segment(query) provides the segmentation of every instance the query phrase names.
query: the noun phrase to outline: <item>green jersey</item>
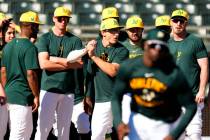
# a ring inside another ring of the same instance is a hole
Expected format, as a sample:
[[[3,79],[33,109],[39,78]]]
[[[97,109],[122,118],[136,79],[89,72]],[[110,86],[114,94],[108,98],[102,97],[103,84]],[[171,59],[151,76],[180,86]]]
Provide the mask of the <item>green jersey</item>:
[[[133,59],[129,59],[123,63],[122,63],[118,74],[116,79],[113,96],[112,105],[114,120],[114,124],[116,128],[122,119],[121,116],[121,101],[124,93],[131,93],[132,100],[131,101],[131,111],[142,114],[152,119],[165,121],[166,123],[170,123],[175,122],[182,112],[181,106],[186,107],[186,113],[182,117],[178,126],[171,133],[176,139],[184,130],[194,115],[196,109],[196,105],[190,88],[181,70],[173,63],[165,63],[161,66],[157,67],[146,67],[143,63],[143,58],[138,57]]]
[[[93,75],[94,86],[95,92],[94,90],[95,96],[95,102],[104,102],[111,101],[112,95],[114,94],[113,89],[113,88],[115,77],[111,77],[109,76],[105,73],[91,60],[90,59],[88,66],[88,72],[92,74],[90,75]],[[95,50],[95,54],[98,58],[99,57],[105,61],[111,63],[117,63],[119,64],[124,60],[128,58],[128,51],[122,44],[118,43],[115,44],[115,45],[108,47],[104,47],[102,43],[102,39],[98,40],[96,49]],[[93,88],[91,84],[88,84],[88,88]],[[89,82],[93,82],[91,81],[86,81]]]
[[[127,39],[121,43],[129,50],[129,58],[133,58],[138,56],[142,56],[143,54],[143,48],[142,50],[141,46],[137,45],[132,45],[129,40],[130,39]]]
[[[77,84],[80,80],[77,79],[81,72],[78,72],[81,70],[67,69],[69,70],[57,71],[53,71],[43,70],[42,75],[41,85],[41,89],[44,90],[55,93],[63,94],[68,93],[76,93],[81,85],[77,85]],[[82,43],[80,39],[72,34],[68,32],[63,36],[56,36],[51,30],[50,32],[43,34],[38,40],[36,44],[39,53],[42,52],[48,52],[50,56],[54,56],[59,57],[66,58],[70,51],[83,48],[82,47]],[[81,78],[83,77],[82,75]]]
[[[2,66],[7,68],[6,69],[6,80],[5,91],[7,95],[7,102],[12,104],[16,104],[28,106],[33,104],[33,95],[28,83],[27,76],[27,70],[39,69],[39,66],[36,47],[31,43],[29,39],[23,38],[17,38],[15,39],[14,39],[4,47],[3,51],[2,62]]]
[[[175,41],[172,37],[169,41],[169,48],[171,52],[175,58],[177,65],[181,68],[189,83],[189,84],[193,91],[193,94],[196,95],[199,89],[200,77],[200,69],[197,59],[208,57],[207,51],[203,42],[201,39],[193,35],[188,33],[185,39],[181,41]]]

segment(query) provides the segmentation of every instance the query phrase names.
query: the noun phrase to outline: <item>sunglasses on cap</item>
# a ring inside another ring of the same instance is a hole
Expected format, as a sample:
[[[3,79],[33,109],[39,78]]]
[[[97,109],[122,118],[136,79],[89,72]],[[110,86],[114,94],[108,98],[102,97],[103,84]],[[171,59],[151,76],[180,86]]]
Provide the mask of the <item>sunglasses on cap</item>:
[[[175,18],[171,20],[175,23],[181,22],[179,23],[182,24],[183,24],[187,21],[184,19],[179,18]]]
[[[168,51],[168,48],[166,44],[164,43],[159,42],[161,43],[158,42],[155,42],[151,41],[153,42],[148,42],[148,45],[150,49],[157,49],[163,51]]]
[[[61,16],[59,17],[57,17],[58,22],[66,21],[64,22],[68,23],[70,19],[69,17]]]

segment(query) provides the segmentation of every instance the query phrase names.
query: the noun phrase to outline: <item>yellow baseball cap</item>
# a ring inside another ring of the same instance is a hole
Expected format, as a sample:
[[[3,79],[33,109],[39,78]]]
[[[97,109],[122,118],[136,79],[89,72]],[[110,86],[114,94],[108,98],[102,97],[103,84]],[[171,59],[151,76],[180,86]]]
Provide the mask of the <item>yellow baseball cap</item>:
[[[113,18],[109,18],[104,20],[101,22],[100,28],[100,32],[101,31],[109,29],[118,28],[122,28],[122,26],[120,26],[117,20]]]
[[[177,9],[179,10],[174,10],[172,13],[171,17],[172,19],[176,17],[182,17],[186,19],[187,20],[189,20],[189,16],[188,12],[182,9]]]
[[[126,29],[135,28],[144,28],[144,26],[143,22],[141,18],[137,16],[131,16],[131,17],[127,19],[126,24]]]
[[[63,16],[70,17],[71,17],[71,10],[67,8],[63,7],[57,7],[54,12],[54,16],[57,17]]]
[[[156,27],[159,26],[170,26],[170,16],[166,15],[161,15],[163,16],[158,16],[155,21],[155,25]]]
[[[41,24],[39,19],[38,14],[32,11],[29,11],[24,13],[20,16],[20,20],[18,21],[23,22],[27,22]]]
[[[118,10],[114,7],[109,7],[104,9],[103,8],[102,15],[102,20],[104,20],[108,18],[119,18]]]
[[[19,34],[21,31],[20,26],[19,25],[15,25],[15,29]]]
[[[0,12],[0,20],[7,20],[12,19],[12,18],[5,15],[4,13]]]

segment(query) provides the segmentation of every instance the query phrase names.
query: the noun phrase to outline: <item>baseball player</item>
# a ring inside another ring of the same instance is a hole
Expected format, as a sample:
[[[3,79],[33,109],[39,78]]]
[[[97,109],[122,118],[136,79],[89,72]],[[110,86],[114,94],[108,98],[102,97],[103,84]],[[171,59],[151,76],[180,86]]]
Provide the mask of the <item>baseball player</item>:
[[[33,127],[32,120],[32,112],[37,111],[39,104],[39,97],[38,80],[36,70],[39,69],[39,64],[37,58],[37,51],[35,46],[31,43],[29,39],[32,34],[37,34],[39,25],[40,24],[38,14],[29,10],[28,12],[22,14],[20,18],[20,26],[21,30],[20,37],[12,40],[5,46],[3,50],[2,61],[1,76],[1,80],[6,92],[9,114],[10,130],[10,140],[21,139],[29,140],[30,139]]]
[[[163,30],[168,33],[171,33],[170,16],[166,15],[160,15],[162,16],[158,16],[155,20],[155,27],[158,29]]]
[[[104,8],[101,15],[101,19],[102,21],[107,19],[112,18],[116,19],[118,22],[119,24],[119,16],[117,8],[113,7],[107,7],[105,8]],[[88,89],[87,88],[86,94],[88,94],[88,96],[86,96],[86,100],[89,107],[87,108],[89,108],[89,112],[92,113],[94,101],[94,83],[93,83],[89,81],[93,81],[92,79],[90,80],[88,80],[89,87],[93,87]],[[100,31],[99,33],[99,36],[95,39],[99,41],[102,39],[102,35]],[[91,77],[93,76],[88,75],[90,74],[88,72],[87,75],[86,79]],[[93,96],[90,99],[89,95]],[[118,39],[119,41],[119,36]],[[89,94],[90,93],[92,94]]]
[[[5,45],[12,40],[15,36],[15,28],[13,25],[12,27],[13,23],[11,22],[11,18],[8,18],[4,13],[0,13],[0,30],[1,34],[0,57],[0,61],[2,57],[2,51]],[[0,113],[1,111],[0,120],[0,124],[1,128],[0,133],[0,140],[3,140],[4,137],[7,129],[8,117],[8,111],[6,105],[6,95],[4,93],[0,93],[1,94],[0,98],[1,106]],[[7,131],[8,133],[9,135],[9,131]]]
[[[189,15],[186,10],[180,9],[179,9],[172,12],[171,18],[172,36],[173,36],[169,41],[169,47],[171,52],[174,56],[176,60],[177,65],[179,66],[184,73],[193,92],[194,98],[197,104],[197,110],[196,114],[186,130],[186,139],[197,140],[201,140],[202,128],[202,110],[204,106],[205,90],[206,86],[208,82],[209,69],[208,66],[208,56],[207,51],[204,44],[202,40],[196,36],[187,32],[186,30],[187,24],[188,26]]]
[[[75,70],[75,74],[74,72],[75,78],[75,83],[76,85],[75,90],[75,94],[73,112],[72,117],[71,121],[72,121],[79,135],[80,140],[90,140],[90,123],[88,111],[84,110],[86,109],[86,102],[84,94],[84,79],[86,72],[86,67],[82,68],[84,69],[79,69]],[[55,136],[58,136],[57,121],[53,124],[53,132]],[[71,130],[70,129],[71,133],[75,133],[75,132]],[[86,59],[86,55],[85,57],[83,59]],[[85,61],[87,60],[83,60]],[[56,118],[55,120],[57,120]]]
[[[121,64],[116,80],[112,102],[112,107],[114,119],[114,125],[118,131],[119,140],[122,140],[125,135],[128,135],[128,139],[133,140],[176,140],[184,130],[187,125],[190,121],[195,113],[196,109],[196,105],[193,99],[190,88],[182,72],[175,64],[167,46],[167,41],[169,38],[169,34],[157,29],[151,29],[147,35],[144,44],[144,53],[143,57],[137,57],[133,59],[129,59]],[[132,94],[131,107],[131,114],[128,125],[124,124],[121,117],[121,102],[123,94],[128,92]],[[181,115],[182,112],[181,107],[186,108],[186,114]]]
[[[128,18],[126,22],[126,26],[125,29],[128,35],[128,38],[124,41],[122,43],[129,51],[129,58],[133,58],[137,56],[142,56],[143,54],[143,49],[141,48],[141,44],[142,34],[144,29],[144,25],[142,19],[140,17],[136,16],[132,16]]]
[[[41,88],[40,95],[40,104],[38,120],[37,131],[35,136],[35,140],[46,140],[54,122],[55,112],[57,116],[58,139],[63,140],[69,139],[69,132],[74,102],[74,94],[79,91],[75,91],[77,85],[76,84],[75,69],[79,69],[82,68],[83,64],[82,60],[79,60],[73,63],[68,63],[66,58],[70,51],[82,48],[82,43],[80,39],[71,33],[66,31],[66,27],[69,22],[71,15],[70,9],[63,7],[57,7],[54,12],[53,20],[54,26],[50,31],[44,34],[37,40],[36,45],[38,49],[39,54],[38,55],[40,66],[42,70]]]
[[[143,54],[143,50],[141,44],[142,34],[144,29],[144,25],[142,20],[140,17],[136,16],[132,16],[127,19],[126,24],[125,30],[126,30],[128,37],[125,41],[121,42],[129,51],[129,58],[133,58],[138,56],[142,56]],[[128,94],[124,94],[122,102],[122,116],[123,122],[127,124],[129,120],[130,112],[130,104],[131,100],[130,93],[126,93]]]
[[[93,40],[89,42],[86,47],[88,51],[88,54],[91,59],[88,64],[88,72],[93,76],[93,80],[95,89],[95,101],[91,125],[92,131],[91,140],[105,140],[105,134],[110,132],[113,125],[112,124],[113,118],[111,110],[111,98],[114,93],[112,89],[113,88],[114,80],[119,68],[119,64],[128,57],[128,50],[118,42],[119,33],[120,27],[116,19],[110,18],[102,21],[100,27],[100,31],[103,39],[97,41]],[[91,87],[86,87],[89,88]]]
[[[113,18],[117,20],[119,24],[120,22],[120,17],[118,11],[118,9],[114,7],[107,7],[103,9],[101,16],[102,17],[102,21],[109,18]],[[125,41],[128,37],[127,33],[125,31],[121,30],[120,31],[118,39],[120,41]]]

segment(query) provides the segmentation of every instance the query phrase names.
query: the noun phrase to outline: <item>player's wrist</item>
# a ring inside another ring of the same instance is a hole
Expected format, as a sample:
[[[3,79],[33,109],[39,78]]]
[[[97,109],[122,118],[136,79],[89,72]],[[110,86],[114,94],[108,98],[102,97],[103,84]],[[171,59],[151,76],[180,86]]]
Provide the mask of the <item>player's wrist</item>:
[[[97,56],[93,55],[89,57],[93,60],[97,58],[95,57]]]

